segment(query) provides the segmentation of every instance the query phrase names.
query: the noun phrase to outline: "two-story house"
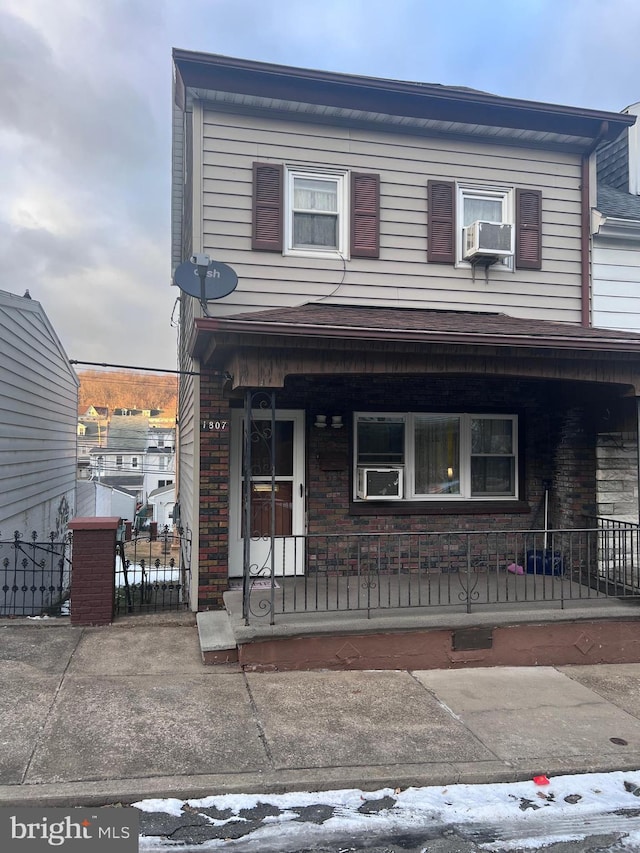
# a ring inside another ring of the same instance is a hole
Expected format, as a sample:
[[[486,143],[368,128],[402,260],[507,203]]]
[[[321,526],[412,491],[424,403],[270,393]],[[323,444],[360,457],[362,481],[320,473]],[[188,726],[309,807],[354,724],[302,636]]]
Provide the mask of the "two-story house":
[[[78,392],[79,382],[60,341],[41,304],[26,294],[22,296],[0,291],[0,540],[12,540],[15,531],[27,539],[34,531],[41,541],[47,541],[51,533],[58,540],[63,538],[76,505],[76,444]],[[10,596],[15,580],[5,578],[4,590]]]
[[[596,511],[598,434],[631,422],[637,436],[636,400],[640,394],[640,335],[592,327],[590,215],[596,201],[594,149],[634,123],[635,116],[509,99],[468,89],[329,73],[175,50],[173,145],[173,267],[201,252],[232,267],[239,278],[233,293],[205,302],[181,293],[178,496],[180,524],[193,530],[193,600],[201,610],[219,606],[231,579],[251,575],[312,577],[324,596],[331,577],[367,574],[377,559],[400,578],[420,571],[448,582],[462,569],[482,569],[485,586],[494,571],[528,575],[531,541],[523,532],[547,529],[579,531]],[[562,567],[580,564],[577,544],[562,546]],[[491,534],[503,543],[486,549]]]
[[[618,137],[600,146],[597,151],[597,202],[593,217],[593,257],[593,323],[597,327],[640,332],[640,128],[637,122],[620,132]],[[602,432],[598,438],[598,514],[634,521],[638,519],[638,492],[633,468],[639,450],[634,420],[628,424],[613,424],[609,432]],[[623,113],[639,118],[640,102],[626,108]]]

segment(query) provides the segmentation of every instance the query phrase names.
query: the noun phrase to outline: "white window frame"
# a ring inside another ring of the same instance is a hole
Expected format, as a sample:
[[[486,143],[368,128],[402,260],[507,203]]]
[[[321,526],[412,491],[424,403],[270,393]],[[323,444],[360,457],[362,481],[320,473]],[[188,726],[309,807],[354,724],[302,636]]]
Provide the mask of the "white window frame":
[[[502,223],[510,223],[515,229],[515,193],[513,187],[508,187],[493,185],[484,185],[465,183],[456,183],[456,267],[471,268],[471,262],[464,260],[464,244],[463,240],[464,218],[464,203],[466,198],[476,198],[498,200],[502,201]],[[514,256],[509,256],[492,265],[492,269],[497,269],[501,271],[514,271]]]
[[[316,170],[285,167],[284,231],[284,254],[293,256],[306,257],[348,259],[347,253],[349,229],[349,183],[347,179],[348,171]],[[295,211],[293,206],[294,192],[294,183],[296,178],[307,178],[319,180],[330,180],[336,182],[337,192],[337,247],[323,249],[319,247],[310,248],[294,247],[293,242],[293,219]]]
[[[485,412],[479,413],[444,412],[384,412],[360,411],[353,414],[353,500],[367,503],[365,499],[358,498],[357,491],[358,468],[363,467],[371,468],[398,467],[404,470],[404,502],[418,501],[431,502],[441,502],[516,501],[520,499],[519,462],[518,414]],[[416,493],[414,472],[415,468],[415,424],[417,418],[430,418],[438,418],[447,417],[460,419],[459,475],[460,492],[455,494],[439,493]],[[512,454],[483,454],[489,456],[507,456],[514,459],[514,495],[497,494],[471,495],[471,421],[477,419],[493,419],[512,422]],[[404,459],[403,463],[395,462],[366,463],[358,464],[358,420],[365,418],[376,417],[400,420],[404,423]]]

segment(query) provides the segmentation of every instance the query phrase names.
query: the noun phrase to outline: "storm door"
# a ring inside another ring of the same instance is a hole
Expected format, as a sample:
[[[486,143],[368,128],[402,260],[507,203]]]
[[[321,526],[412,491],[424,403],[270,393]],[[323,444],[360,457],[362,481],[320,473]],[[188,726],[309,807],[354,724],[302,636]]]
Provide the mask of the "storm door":
[[[268,577],[278,575],[303,574],[304,566],[304,412],[293,410],[275,410],[272,415],[269,410],[254,410],[251,416],[249,437],[245,428],[245,414],[243,410],[235,410],[232,415],[229,553],[229,577],[242,577],[245,559],[249,561],[249,572],[252,577]],[[247,523],[250,527],[249,548],[245,553],[244,543]],[[247,469],[250,481],[245,485]],[[249,453],[249,469],[245,463]]]

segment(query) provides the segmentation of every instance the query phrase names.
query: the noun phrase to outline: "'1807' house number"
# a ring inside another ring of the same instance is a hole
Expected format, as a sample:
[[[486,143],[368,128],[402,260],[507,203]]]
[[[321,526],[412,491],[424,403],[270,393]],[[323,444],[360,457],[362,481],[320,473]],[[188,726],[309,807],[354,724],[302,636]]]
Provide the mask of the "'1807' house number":
[[[229,430],[229,424],[228,420],[219,419],[213,418],[215,419],[203,419],[201,422],[201,430],[206,431],[219,432]]]

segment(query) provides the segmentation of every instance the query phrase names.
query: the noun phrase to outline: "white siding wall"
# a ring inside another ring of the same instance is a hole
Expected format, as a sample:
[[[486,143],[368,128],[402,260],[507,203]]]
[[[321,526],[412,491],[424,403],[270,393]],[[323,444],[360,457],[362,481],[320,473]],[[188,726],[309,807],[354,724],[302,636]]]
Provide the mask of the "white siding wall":
[[[597,492],[597,515],[634,523],[638,523],[638,447],[635,434],[617,432],[598,434],[596,449],[597,468],[596,472]]]
[[[77,506],[76,515],[84,517],[107,517],[116,516],[128,520],[133,521],[135,513],[135,497],[95,481],[77,482]]]
[[[631,243],[602,242],[596,238],[594,242],[593,255],[593,324],[597,327],[640,332],[640,245]]]
[[[65,532],[67,519],[75,510],[77,405],[77,379],[59,342],[38,302],[0,292],[0,534],[4,538],[15,529],[24,534],[34,531],[45,536],[51,531]]]
[[[236,292],[209,305],[210,312],[216,316],[325,299],[336,303],[504,312],[516,316],[575,322],[580,321],[580,169],[578,156],[520,148],[338,127],[253,116],[232,115],[205,109],[202,122],[203,162],[201,186],[194,187],[194,203],[200,194],[203,249],[216,259],[232,265],[240,277]],[[276,253],[251,251],[252,162],[256,161],[341,168],[381,174],[381,259],[332,260],[285,257]],[[427,263],[427,181],[432,178],[537,189],[542,190],[543,270],[512,272],[491,267],[488,284],[481,269],[472,281],[471,269]]]

